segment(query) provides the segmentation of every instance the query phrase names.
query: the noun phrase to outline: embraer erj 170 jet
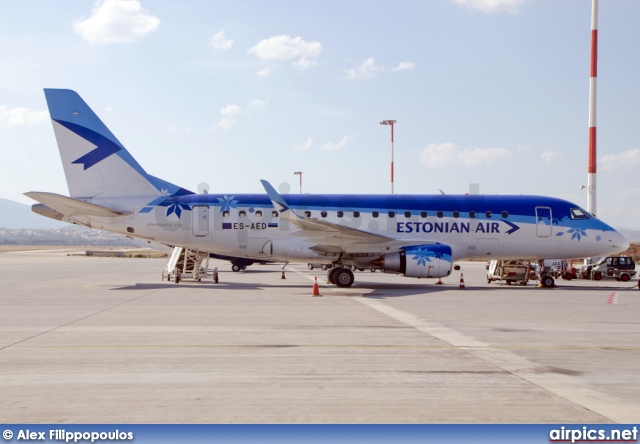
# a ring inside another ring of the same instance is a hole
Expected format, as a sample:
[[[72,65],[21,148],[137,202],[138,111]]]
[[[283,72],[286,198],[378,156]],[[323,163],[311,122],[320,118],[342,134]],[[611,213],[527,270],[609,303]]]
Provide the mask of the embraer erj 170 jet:
[[[577,258],[609,255],[626,250],[630,244],[622,235],[575,204],[553,197],[494,195],[281,195],[266,181],[261,181],[267,194],[196,194],[147,173],[75,91],[61,89],[44,89],[71,197],[45,192],[24,193],[40,203],[33,206],[35,212],[55,219],[208,253],[255,260],[333,264],[328,280],[341,287],[350,287],[355,279],[348,266],[381,268],[386,272],[417,278],[435,278],[449,276],[454,260]],[[549,276],[542,284],[553,287],[553,280]]]

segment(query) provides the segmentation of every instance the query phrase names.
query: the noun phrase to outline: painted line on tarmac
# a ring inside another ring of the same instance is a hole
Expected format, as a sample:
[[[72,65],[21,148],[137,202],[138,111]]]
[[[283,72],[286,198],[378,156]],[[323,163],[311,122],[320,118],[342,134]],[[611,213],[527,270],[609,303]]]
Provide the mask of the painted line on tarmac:
[[[610,304],[618,304],[619,293],[617,292],[612,292],[609,297],[607,303]]]
[[[576,377],[548,372],[549,367],[535,363],[513,352],[512,349],[498,348],[439,323],[429,322],[415,315],[387,305],[379,300],[365,297],[353,299],[407,325],[411,326],[484,362],[507,372],[529,384],[536,386],[602,416],[611,421],[622,423],[632,423],[637,422],[637,416],[633,410],[626,405],[618,398],[595,390],[587,384]]]

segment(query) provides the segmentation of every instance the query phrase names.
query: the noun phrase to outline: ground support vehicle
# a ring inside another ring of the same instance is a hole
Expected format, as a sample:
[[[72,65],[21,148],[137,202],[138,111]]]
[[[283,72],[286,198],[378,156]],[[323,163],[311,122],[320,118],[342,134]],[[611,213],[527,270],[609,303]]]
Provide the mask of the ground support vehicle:
[[[604,278],[614,278],[618,281],[626,282],[636,275],[635,263],[631,257],[627,256],[614,256],[612,257],[605,257],[596,262],[588,271],[589,278],[593,280],[600,280]]]
[[[199,282],[209,275],[213,276],[214,270],[208,269],[209,253],[200,252],[179,247],[174,247],[171,255],[166,266],[162,270],[162,280],[172,281],[178,283],[185,278],[190,278]]]
[[[523,260],[494,260],[490,262],[487,274],[487,283],[497,280],[503,281],[508,285],[515,283],[522,285],[526,285],[530,277],[531,269],[529,261]]]

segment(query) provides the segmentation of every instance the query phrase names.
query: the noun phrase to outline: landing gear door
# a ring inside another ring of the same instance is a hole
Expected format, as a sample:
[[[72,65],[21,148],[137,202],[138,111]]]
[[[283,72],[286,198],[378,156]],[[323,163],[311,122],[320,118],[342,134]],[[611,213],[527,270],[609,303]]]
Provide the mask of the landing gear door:
[[[194,236],[199,237],[206,237],[209,233],[209,206],[193,206],[192,209],[192,232]]]
[[[536,215],[536,233],[538,237],[550,237],[552,234],[552,212],[550,207],[535,207]]]

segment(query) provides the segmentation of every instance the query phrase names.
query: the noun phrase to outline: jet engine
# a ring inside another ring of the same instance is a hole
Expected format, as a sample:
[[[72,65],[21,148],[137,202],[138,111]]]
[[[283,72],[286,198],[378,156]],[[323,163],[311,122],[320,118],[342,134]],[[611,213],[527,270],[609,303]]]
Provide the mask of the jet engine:
[[[400,273],[407,277],[426,278],[436,278],[449,276],[452,268],[452,252],[451,247],[441,244],[429,244],[425,245],[406,247],[400,252],[388,254],[383,256],[383,268],[386,273]]]

